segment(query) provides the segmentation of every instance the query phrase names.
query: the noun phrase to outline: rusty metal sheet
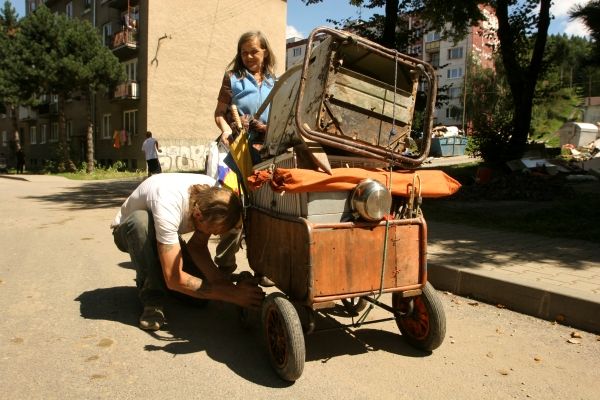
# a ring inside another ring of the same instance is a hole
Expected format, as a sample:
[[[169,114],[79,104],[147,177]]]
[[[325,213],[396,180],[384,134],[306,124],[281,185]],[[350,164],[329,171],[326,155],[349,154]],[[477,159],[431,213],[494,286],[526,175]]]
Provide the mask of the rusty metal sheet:
[[[332,296],[364,292],[378,292],[381,286],[381,280],[383,272],[383,289],[391,289],[420,284],[419,266],[422,262],[424,255],[421,251],[421,225],[393,225],[388,228],[385,270],[382,271],[386,227],[382,225],[372,228],[330,229],[313,231],[313,243],[311,247],[314,288],[314,297]]]
[[[312,224],[303,218],[277,216],[269,212],[250,207],[247,216],[247,254],[251,269],[265,275],[275,282],[277,287],[294,301],[310,305],[315,302],[348,297],[354,294],[377,293],[380,288],[386,225],[381,223],[366,224],[362,223]],[[391,221],[387,237],[387,250],[383,284],[384,291],[397,291],[408,288],[417,288],[425,282],[426,230],[423,219]]]

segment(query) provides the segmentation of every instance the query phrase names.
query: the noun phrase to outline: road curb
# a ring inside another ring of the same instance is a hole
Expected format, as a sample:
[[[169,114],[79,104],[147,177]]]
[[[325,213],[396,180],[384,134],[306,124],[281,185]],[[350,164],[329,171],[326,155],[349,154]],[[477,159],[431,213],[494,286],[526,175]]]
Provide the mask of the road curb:
[[[455,268],[437,264],[428,264],[428,279],[436,289],[443,290],[492,304],[501,305],[511,310],[576,328],[600,334],[600,296],[575,294],[571,289],[548,285],[544,285],[517,277],[511,277],[510,280],[487,271],[478,271]]]

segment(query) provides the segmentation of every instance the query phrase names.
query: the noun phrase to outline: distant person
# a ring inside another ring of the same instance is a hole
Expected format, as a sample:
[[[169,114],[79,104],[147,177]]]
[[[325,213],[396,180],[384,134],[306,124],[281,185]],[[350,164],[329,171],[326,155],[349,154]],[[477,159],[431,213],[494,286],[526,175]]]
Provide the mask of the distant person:
[[[242,205],[240,199],[229,189],[217,187],[214,179],[203,174],[180,173],[166,173],[153,176],[143,181],[124,202],[111,225],[115,243],[120,250],[129,254],[136,271],[136,281],[140,300],[144,308],[139,320],[139,328],[146,330],[159,330],[165,323],[164,307],[166,298],[172,291],[197,299],[221,300],[242,306],[256,309],[260,307],[264,298],[264,291],[254,282],[247,280],[232,284],[231,275],[220,270],[212,261],[208,246],[210,236],[224,233],[241,224]],[[192,232],[191,238],[186,242],[179,235]]]
[[[145,154],[146,161],[147,163],[148,177],[162,172],[161,166],[158,157],[158,152],[162,152],[156,139],[153,138],[151,132],[147,131],[145,140],[142,146],[142,150]]]
[[[21,147],[16,153],[17,163],[17,174],[23,174],[25,163],[25,154]]]

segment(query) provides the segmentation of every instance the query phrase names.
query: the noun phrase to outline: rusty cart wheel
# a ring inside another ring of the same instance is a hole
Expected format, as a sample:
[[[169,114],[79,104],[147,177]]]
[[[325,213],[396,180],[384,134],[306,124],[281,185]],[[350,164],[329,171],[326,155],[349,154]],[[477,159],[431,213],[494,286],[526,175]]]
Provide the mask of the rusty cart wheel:
[[[300,377],[303,371],[306,355],[304,337],[301,323],[296,310],[290,301],[281,293],[271,293],[266,298],[262,307],[262,320],[265,342],[271,364],[281,378],[287,381],[295,381]]]
[[[444,310],[435,290],[429,282],[424,287],[421,295],[409,298],[404,298],[397,292],[392,294],[392,305],[396,313],[396,322],[399,329],[408,342],[408,343],[417,348],[427,351],[431,351],[439,347],[444,339],[446,331],[446,322]]]
[[[360,297],[354,297],[352,298],[347,298],[341,300],[344,307],[348,313],[353,316],[357,315],[367,307],[368,303],[364,298]]]

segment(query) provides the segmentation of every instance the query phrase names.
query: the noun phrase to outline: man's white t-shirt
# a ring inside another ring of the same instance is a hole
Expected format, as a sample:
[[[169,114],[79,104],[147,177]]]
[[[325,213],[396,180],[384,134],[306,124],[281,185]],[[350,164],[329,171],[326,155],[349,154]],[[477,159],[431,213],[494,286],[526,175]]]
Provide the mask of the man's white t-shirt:
[[[112,223],[110,227],[116,227],[135,210],[150,210],[153,215],[157,241],[164,244],[174,244],[179,243],[179,235],[195,231],[189,212],[189,187],[196,184],[216,185],[216,181],[207,175],[188,173],[163,173],[161,174],[153,175],[142,182],[124,202]]]
[[[158,155],[156,147],[156,143],[157,143],[156,139],[149,137],[143,142],[142,146],[142,150],[145,154],[146,161],[147,160],[154,159],[158,159]]]

